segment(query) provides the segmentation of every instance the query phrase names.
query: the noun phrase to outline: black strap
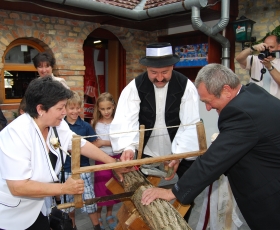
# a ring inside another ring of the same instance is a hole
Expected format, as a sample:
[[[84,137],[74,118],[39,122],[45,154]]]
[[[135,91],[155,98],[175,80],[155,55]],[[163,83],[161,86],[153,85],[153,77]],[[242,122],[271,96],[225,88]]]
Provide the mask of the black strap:
[[[252,55],[250,60],[250,64],[249,75],[251,78],[251,71],[253,60],[253,55]]]
[[[253,55],[252,55],[250,60],[250,64],[249,75],[252,80],[256,82],[258,82],[262,81],[263,77],[263,73],[264,75],[266,73],[266,69],[265,69],[263,64],[263,68],[261,70],[261,75],[260,80],[258,80],[252,77],[251,75],[251,71],[253,60]]]
[[[65,181],[65,177],[64,162],[63,153],[61,149],[59,147],[61,158],[62,163],[61,172],[61,183],[64,183]],[[61,146],[59,138],[56,127],[53,127],[54,132],[56,137],[58,140],[58,142],[60,145]],[[66,203],[66,197],[65,193],[63,197],[64,199],[64,203]]]

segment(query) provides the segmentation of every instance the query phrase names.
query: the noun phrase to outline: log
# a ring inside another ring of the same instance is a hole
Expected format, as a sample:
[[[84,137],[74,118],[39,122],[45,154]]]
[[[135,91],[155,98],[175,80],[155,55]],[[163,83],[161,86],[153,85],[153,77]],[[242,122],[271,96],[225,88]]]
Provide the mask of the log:
[[[149,226],[145,223],[139,212],[137,210],[131,199],[126,199],[128,200],[122,200],[123,204],[119,210],[118,209],[117,217],[119,221],[117,226],[114,230],[150,230]],[[116,194],[124,192],[124,183],[117,181],[113,178],[111,178],[106,184],[107,189],[108,189],[114,194]],[[161,179],[162,178],[154,177],[150,177],[150,175],[147,179],[152,185],[157,186]],[[132,184],[132,183],[128,176],[125,176],[126,191],[131,190],[135,187],[130,185]],[[129,177],[134,177],[135,179],[138,175],[140,177],[139,172],[133,172],[131,176]],[[147,183],[145,179],[141,180],[145,184]]]
[[[126,192],[131,191],[135,191],[135,192],[131,199],[138,213],[141,218],[151,230],[181,230],[179,229],[186,230],[192,230],[187,223],[182,217],[179,212],[175,209],[171,203],[162,199],[157,199],[147,206],[142,205],[141,200],[142,194],[145,189],[152,187],[154,187],[146,178],[141,172],[137,171],[133,171],[125,174],[124,175],[123,187]]]
[[[121,230],[149,230],[149,228],[143,220],[132,201],[129,199],[130,200],[123,201],[123,204],[119,210],[118,209],[117,217],[119,221],[117,226],[116,229]],[[106,185],[106,186],[112,193],[116,193],[121,192],[117,189],[119,191],[116,191],[116,188],[121,188],[123,191],[134,191],[135,187],[138,185],[133,182],[134,181],[138,181],[139,184],[147,184],[147,180],[140,175],[142,174],[138,171],[135,171],[131,172],[127,173],[129,174],[124,174],[124,178],[123,182],[115,181],[117,180],[111,179]],[[140,177],[140,180],[136,179]]]
[[[149,181],[146,179],[140,171],[136,170],[137,171],[133,171],[125,174],[123,174],[124,181],[123,179],[122,185],[125,191],[125,192],[136,191],[140,186],[145,185],[151,185]]]
[[[142,194],[147,188],[154,187],[150,185],[148,186],[141,186],[134,194],[131,198],[138,211],[141,215],[143,219],[150,228],[152,230],[192,230],[187,223],[180,214],[169,202],[162,199],[157,199],[153,201],[150,205],[142,205],[141,202]]]

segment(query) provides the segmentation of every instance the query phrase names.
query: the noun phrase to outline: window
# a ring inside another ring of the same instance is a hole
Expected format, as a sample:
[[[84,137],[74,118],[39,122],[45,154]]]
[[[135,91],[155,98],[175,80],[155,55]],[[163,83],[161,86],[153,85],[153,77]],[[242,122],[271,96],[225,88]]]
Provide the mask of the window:
[[[37,71],[33,64],[32,59],[40,52],[44,51],[44,49],[36,43],[32,41],[24,39],[18,39],[10,44],[3,55],[3,59],[4,67],[1,74],[1,95],[0,95],[2,103],[19,103],[24,95],[28,85],[29,85],[30,81],[39,76],[38,75]]]

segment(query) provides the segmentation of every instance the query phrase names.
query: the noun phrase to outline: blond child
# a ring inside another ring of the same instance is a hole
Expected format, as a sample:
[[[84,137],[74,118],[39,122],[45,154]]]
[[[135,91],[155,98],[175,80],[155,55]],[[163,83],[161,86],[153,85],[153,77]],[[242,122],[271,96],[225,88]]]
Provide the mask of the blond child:
[[[65,120],[68,124],[71,130],[77,134],[81,136],[90,136],[97,135],[93,129],[90,124],[82,120],[79,115],[81,111],[82,105],[82,101],[78,93],[74,92],[73,97],[67,100],[66,109],[66,115]],[[91,175],[90,173],[82,173],[80,178],[84,180],[85,189],[83,195],[83,199],[90,199],[95,197]],[[93,205],[88,205],[81,208],[82,212],[87,212],[91,220],[95,230],[100,230],[100,228],[97,213],[97,208],[96,204],[91,204]],[[67,155],[64,166],[65,170],[65,181],[71,174],[71,158]],[[71,208],[65,211],[69,211],[69,215],[73,222],[73,229],[76,229],[75,222],[75,208]],[[89,158],[81,155],[80,164],[81,167],[90,165]],[[74,195],[66,195],[66,202],[74,202]],[[96,137],[85,138],[90,142],[96,141]],[[63,197],[61,197],[61,201],[63,201]]]
[[[116,104],[111,94],[107,92],[101,94],[98,98],[96,102],[93,118],[94,118],[93,123],[93,127],[97,134],[109,134],[110,125],[113,119],[115,112]],[[113,177],[112,170],[104,170],[102,171],[95,172],[94,177],[94,190],[97,197],[105,196],[113,194],[106,188],[105,184]],[[107,211],[106,212],[106,221],[108,225],[111,230],[117,226],[117,222],[116,217],[112,216],[113,205],[120,201],[109,201],[107,202],[97,203],[98,207],[97,211],[100,225],[101,229],[105,229],[103,223],[101,216],[102,206],[106,207]],[[112,157],[118,159],[120,158],[120,154],[115,154],[112,149],[110,140],[109,139],[109,135],[100,135],[94,143],[99,148],[106,153]],[[95,161],[96,165],[104,163]]]

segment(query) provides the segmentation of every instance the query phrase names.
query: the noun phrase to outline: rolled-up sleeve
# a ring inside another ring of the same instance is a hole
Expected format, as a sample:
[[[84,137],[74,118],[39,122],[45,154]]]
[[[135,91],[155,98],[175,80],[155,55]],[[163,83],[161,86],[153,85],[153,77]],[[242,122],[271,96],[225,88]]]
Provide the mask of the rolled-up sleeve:
[[[139,118],[140,104],[140,100],[137,89],[136,90],[135,80],[132,80],[125,88],[122,92],[118,101],[118,104],[115,115],[110,127],[110,139],[112,146],[114,152],[119,153],[123,151],[128,148],[134,150],[138,148],[139,140]]]

